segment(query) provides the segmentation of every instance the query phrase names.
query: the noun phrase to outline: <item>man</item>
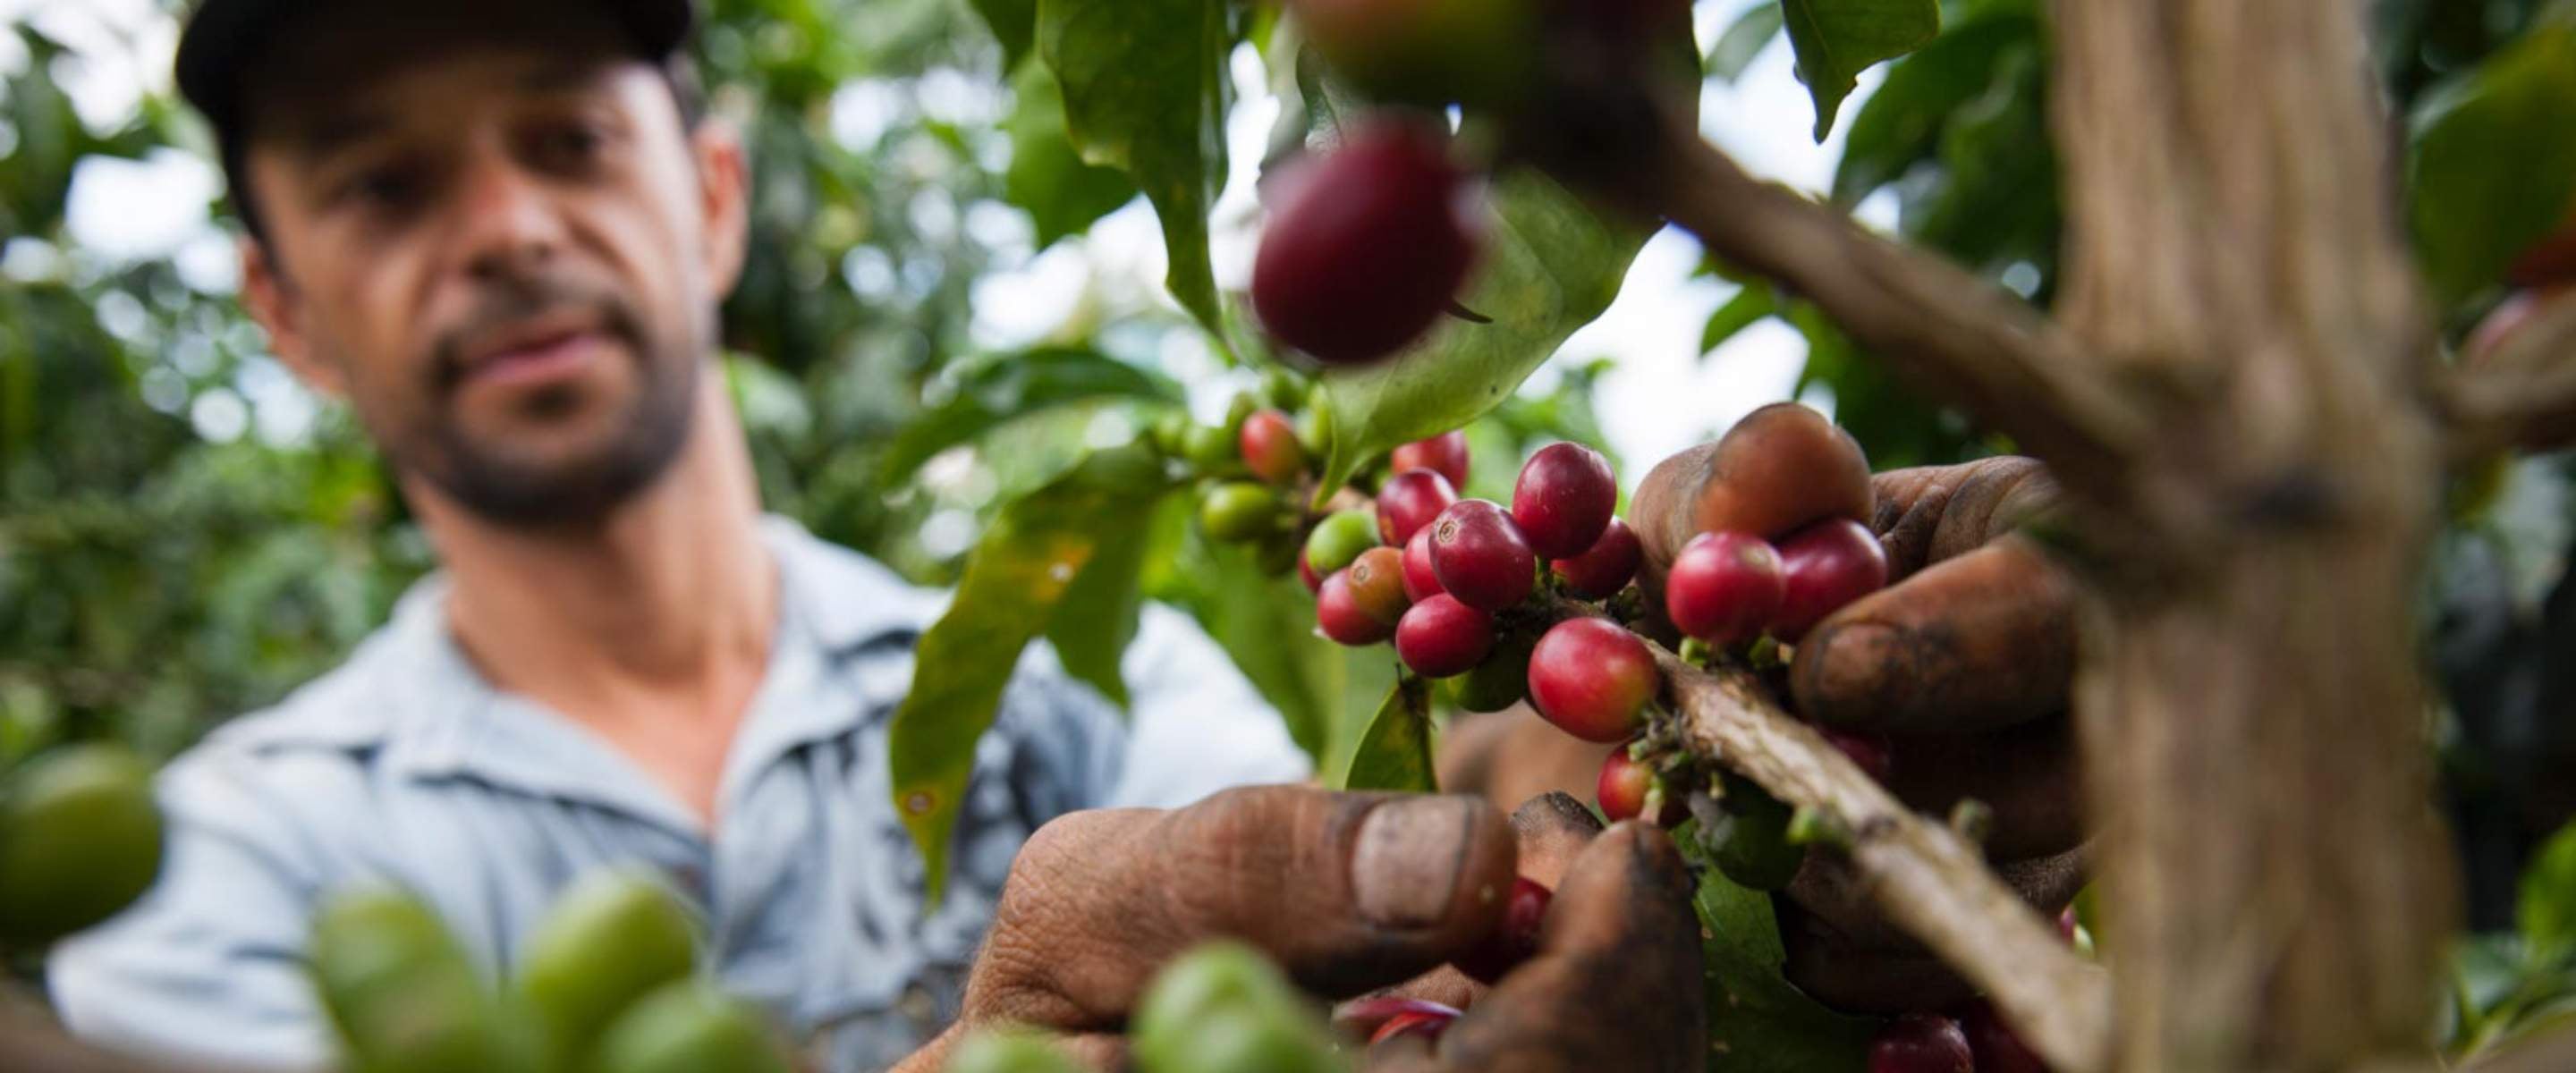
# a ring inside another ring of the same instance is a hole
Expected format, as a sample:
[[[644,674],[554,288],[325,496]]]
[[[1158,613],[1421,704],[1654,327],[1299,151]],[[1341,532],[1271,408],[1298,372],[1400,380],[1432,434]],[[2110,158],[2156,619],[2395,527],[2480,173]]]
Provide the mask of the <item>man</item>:
[[[705,912],[719,982],[769,1009],[832,1069],[931,1069],[963,1030],[1001,1020],[1046,1025],[1106,1059],[1144,980],[1169,955],[1211,935],[1255,941],[1317,991],[1345,995],[1432,971],[1478,938],[1515,871],[1560,887],[1546,949],[1439,1044],[1375,1056],[1384,1069],[1691,1069],[1700,1060],[1697,931],[1674,850],[1659,832],[1627,824],[1603,834],[1563,796],[1540,799],[1511,818],[1472,798],[1336,795],[1294,787],[1208,792],[1304,776],[1303,760],[1210,644],[1167,612],[1151,612],[1131,656],[1133,726],[1037,654],[1018,675],[980,755],[941,908],[925,918],[922,868],[888,802],[884,722],[907,687],[911,646],[939,606],[872,564],[759,514],[741,434],[712,368],[717,307],[741,264],[746,164],[725,130],[697,120],[677,49],[691,21],[687,0],[474,0],[422,5],[206,0],[182,40],[181,86],[215,124],[244,223],[244,299],[302,379],[350,403],[389,462],[444,565],[347,664],[272,711],[225,726],[163,775],[172,839],[163,883],[133,912],[58,951],[50,981],[66,1021],[86,1036],[148,1050],[260,1066],[327,1062],[329,1036],[299,975],[304,928],[318,901],[354,883],[392,881],[423,894],[494,971],[506,971],[535,918],[574,876],[594,866],[645,864],[666,875]],[[1523,716],[1459,738],[1481,785],[1546,789],[1599,756],[1550,740],[1491,747],[1535,724]],[[1815,918],[1872,953],[1904,950],[1820,893]],[[1647,1012],[1613,1027],[1583,1013],[1603,1002]],[[1829,958],[1868,980],[1878,959]]]

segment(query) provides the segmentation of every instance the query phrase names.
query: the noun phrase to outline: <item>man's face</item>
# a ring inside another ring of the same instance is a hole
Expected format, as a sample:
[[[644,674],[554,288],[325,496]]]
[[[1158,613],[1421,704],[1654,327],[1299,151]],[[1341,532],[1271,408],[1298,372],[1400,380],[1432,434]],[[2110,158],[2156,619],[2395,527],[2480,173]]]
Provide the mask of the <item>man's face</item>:
[[[317,386],[345,395],[396,468],[431,483],[475,514],[506,524],[544,525],[593,520],[657,478],[688,439],[701,365],[712,348],[716,306],[740,266],[742,180],[738,150],[715,134],[686,131],[668,83],[631,53],[605,17],[556,5],[472,2],[412,16],[322,17],[278,43],[249,87],[246,171],[269,241],[249,255],[246,294],[283,356]]]

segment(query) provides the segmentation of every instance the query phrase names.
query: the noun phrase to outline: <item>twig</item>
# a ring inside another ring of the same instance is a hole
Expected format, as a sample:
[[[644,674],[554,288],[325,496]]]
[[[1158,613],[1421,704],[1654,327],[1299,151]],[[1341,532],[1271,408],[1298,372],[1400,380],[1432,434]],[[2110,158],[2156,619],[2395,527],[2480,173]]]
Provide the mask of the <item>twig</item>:
[[[1775,707],[1740,671],[1701,671],[1658,646],[1656,656],[1682,721],[1682,738],[1693,752],[1715,759],[1789,804],[1828,811],[1852,834],[1850,857],[1882,912],[1987,993],[2024,1038],[2061,1073],[2095,1073],[2108,1063],[2111,999],[2107,975],[2071,951],[2041,917],[1998,880],[1977,851],[1949,830],[1913,814],[1811,728]]]
[[[2489,359],[2456,370],[2440,386],[2438,404],[2448,426],[2448,455],[2455,462],[2468,462],[2505,450],[2545,450],[2576,443],[2576,295],[2548,302]]]

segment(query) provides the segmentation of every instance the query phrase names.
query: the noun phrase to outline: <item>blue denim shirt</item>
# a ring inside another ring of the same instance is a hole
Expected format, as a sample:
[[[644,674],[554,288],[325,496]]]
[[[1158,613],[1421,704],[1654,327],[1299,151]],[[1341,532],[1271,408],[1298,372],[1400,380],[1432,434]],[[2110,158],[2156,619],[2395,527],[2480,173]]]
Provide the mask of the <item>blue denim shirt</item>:
[[[543,706],[498,690],[475,671],[444,626],[442,581],[425,580],[348,662],[271,710],[226,724],[162,772],[159,793],[171,827],[164,873],[154,892],[118,918],[59,947],[49,966],[50,991],[69,1027],[88,1038],[154,1053],[253,1066],[312,1067],[329,1061],[331,1038],[301,970],[308,921],[319,903],[340,888],[390,881],[423,895],[497,979],[553,897],[587,869],[640,863],[669,877],[705,914],[713,973],[727,990],[765,1006],[829,1070],[883,1069],[945,1026],[1018,846],[1048,818],[1087,807],[1181,805],[1230,785],[1301,780],[1309,763],[1219,649],[1178,612],[1150,605],[1126,661],[1132,716],[1066,675],[1041,645],[1024,661],[980,750],[954,848],[953,880],[939,909],[924,916],[924,866],[890,803],[886,727],[908,686],[914,644],[945,600],[775,518],[764,531],[781,569],[781,619],[764,679],[725,762],[713,831],[601,738]]]

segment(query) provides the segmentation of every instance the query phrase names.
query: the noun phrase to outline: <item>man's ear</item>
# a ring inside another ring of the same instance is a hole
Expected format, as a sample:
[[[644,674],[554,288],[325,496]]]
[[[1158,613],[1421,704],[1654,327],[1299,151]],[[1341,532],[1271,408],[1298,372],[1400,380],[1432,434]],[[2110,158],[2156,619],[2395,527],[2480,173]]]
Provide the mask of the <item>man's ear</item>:
[[[242,300],[253,317],[267,332],[272,350],[309,388],[334,397],[346,397],[346,382],[341,369],[317,355],[306,332],[296,287],[260,240],[246,236],[240,243],[242,267]]]
[[[711,118],[702,121],[690,137],[700,179],[699,186],[706,241],[703,267],[716,295],[729,295],[739,281],[746,255],[749,187],[747,163],[739,136],[726,122]]]

